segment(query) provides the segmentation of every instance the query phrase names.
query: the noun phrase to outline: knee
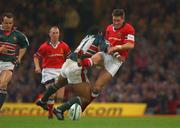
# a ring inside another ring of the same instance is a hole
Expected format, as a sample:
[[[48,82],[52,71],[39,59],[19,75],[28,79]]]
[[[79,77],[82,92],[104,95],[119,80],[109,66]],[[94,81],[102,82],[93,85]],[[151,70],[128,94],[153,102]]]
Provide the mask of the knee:
[[[2,89],[6,90],[7,88],[8,82],[4,81],[0,81],[0,89]]]

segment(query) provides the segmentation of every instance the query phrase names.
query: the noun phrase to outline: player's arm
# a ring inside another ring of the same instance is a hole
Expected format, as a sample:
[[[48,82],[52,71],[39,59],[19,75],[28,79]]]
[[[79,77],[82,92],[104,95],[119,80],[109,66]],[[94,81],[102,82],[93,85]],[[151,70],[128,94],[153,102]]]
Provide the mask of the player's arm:
[[[26,36],[22,33],[18,31],[17,32],[17,36],[18,34],[17,38],[18,38],[17,42],[20,47],[17,59],[17,63],[20,63],[27,50],[28,45],[29,47],[29,42]]]
[[[19,48],[18,58],[17,56],[17,61],[20,63],[23,57],[26,52],[27,48],[21,48],[20,50]]]
[[[130,42],[126,42],[128,43],[121,45],[117,45],[108,49],[108,53],[110,54],[114,54],[112,53],[125,50],[129,50],[134,48],[134,43]]]
[[[41,71],[40,60],[46,56],[46,48],[44,44],[42,44],[39,48],[37,52],[35,53],[33,57],[35,68],[35,72],[37,73],[41,73]]]
[[[65,50],[65,58],[67,59],[71,53],[71,49],[70,48],[66,43],[65,47],[66,45]]]
[[[35,54],[34,53],[33,61],[34,59],[35,71],[37,73],[41,73],[40,61],[38,56]]]

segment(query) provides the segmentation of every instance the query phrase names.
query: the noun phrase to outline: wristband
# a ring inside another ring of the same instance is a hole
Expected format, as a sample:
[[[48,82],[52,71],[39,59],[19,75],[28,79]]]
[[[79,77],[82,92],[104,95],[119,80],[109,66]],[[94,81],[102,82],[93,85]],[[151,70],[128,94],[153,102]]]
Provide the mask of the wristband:
[[[121,45],[117,45],[116,47],[121,50],[122,48],[122,46]]]

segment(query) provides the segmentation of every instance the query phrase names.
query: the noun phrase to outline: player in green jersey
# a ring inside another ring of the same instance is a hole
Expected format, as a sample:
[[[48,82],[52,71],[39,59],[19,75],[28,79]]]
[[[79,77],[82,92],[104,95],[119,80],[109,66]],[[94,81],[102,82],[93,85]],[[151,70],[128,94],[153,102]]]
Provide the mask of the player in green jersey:
[[[2,16],[2,22],[0,28],[0,109],[1,109],[6,97],[7,93],[7,86],[10,81],[12,78],[12,72],[15,66],[15,64],[20,63],[26,51],[27,47],[29,44],[27,37],[22,33],[14,28],[14,17],[12,13],[4,13]],[[17,55],[16,56],[17,46],[19,47],[19,50]]]

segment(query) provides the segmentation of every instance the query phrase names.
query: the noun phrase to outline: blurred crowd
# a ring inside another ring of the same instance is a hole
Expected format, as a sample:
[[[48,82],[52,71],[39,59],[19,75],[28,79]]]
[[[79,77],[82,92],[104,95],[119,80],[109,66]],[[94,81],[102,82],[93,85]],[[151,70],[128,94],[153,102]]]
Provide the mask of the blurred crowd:
[[[180,11],[178,8],[180,5],[180,1],[176,0],[109,0],[63,0],[59,1],[55,0],[43,1],[10,0],[8,3],[4,0],[0,0],[0,12],[10,11],[15,12],[17,28],[25,33],[29,39],[30,43],[30,46],[22,64],[16,69],[10,87],[8,100],[11,102],[32,102],[37,94],[37,87],[40,81],[40,76],[34,73],[34,69],[32,57],[34,53],[42,42],[48,39],[48,28],[52,25],[59,25],[62,29],[64,33],[63,36],[63,40],[67,42],[73,50],[85,34],[86,30],[93,25],[98,25],[103,28],[104,28],[111,23],[111,13],[114,8],[124,8],[126,13],[126,20],[134,26],[136,31],[136,44],[135,49],[131,52],[127,62],[125,62],[120,70],[113,80],[106,87],[99,98],[96,99],[97,102],[142,102],[147,103],[148,106],[147,113],[179,113],[180,107],[180,66],[177,65],[180,61],[180,46],[178,41],[180,41]],[[92,83],[94,82],[98,74],[99,69],[93,69],[90,75]]]

